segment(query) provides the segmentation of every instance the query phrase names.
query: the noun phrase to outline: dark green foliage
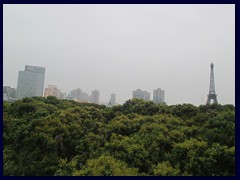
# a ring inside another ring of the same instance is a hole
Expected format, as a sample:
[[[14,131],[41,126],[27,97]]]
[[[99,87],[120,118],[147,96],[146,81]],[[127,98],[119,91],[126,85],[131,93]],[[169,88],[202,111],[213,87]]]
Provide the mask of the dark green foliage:
[[[124,114],[135,113],[143,115],[153,115],[159,112],[159,107],[156,105],[151,101],[145,102],[144,100],[136,99],[132,99],[134,100],[129,100],[124,103],[122,107],[122,111]]]
[[[88,160],[85,166],[84,166],[79,170],[76,171],[72,174],[75,176],[134,176],[138,175],[138,169],[134,168],[129,168],[127,164],[126,163],[114,158],[110,156],[107,156],[103,155],[96,159],[94,159]]]
[[[168,161],[164,161],[160,163],[158,163],[158,165],[153,168],[154,175],[157,176],[176,176],[180,175],[180,173],[179,169],[173,168]]]
[[[129,175],[184,176],[200,175],[217,176],[235,175],[235,107],[231,105],[202,105],[197,107],[190,104],[174,105],[168,106],[164,104],[157,105],[152,102],[146,102],[137,99],[129,100],[122,105],[111,107],[87,103],[78,103],[74,101],[61,100],[51,96],[47,98],[40,97],[26,98],[13,103],[3,102],[3,141],[4,145],[3,156],[3,175],[69,176],[92,175],[116,176]]]
[[[185,119],[189,119],[195,116],[196,116],[197,112],[198,112],[198,108],[190,104],[184,104],[180,105],[175,105],[169,106],[170,110],[170,113],[185,120]]]

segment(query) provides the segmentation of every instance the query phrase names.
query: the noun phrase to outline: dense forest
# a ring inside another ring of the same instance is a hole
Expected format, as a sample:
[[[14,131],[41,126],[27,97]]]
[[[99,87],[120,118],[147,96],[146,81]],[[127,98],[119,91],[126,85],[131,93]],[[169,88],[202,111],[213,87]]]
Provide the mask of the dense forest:
[[[222,176],[235,175],[235,107],[231,105],[205,105],[195,106],[190,104],[168,105],[160,105],[136,99],[126,101],[123,105],[108,107],[102,105],[83,103],[67,100],[59,100],[51,96],[47,98],[40,97],[26,98],[13,103],[3,102],[3,142],[4,146],[3,157],[3,173],[7,176],[17,175],[25,176],[129,176]]]

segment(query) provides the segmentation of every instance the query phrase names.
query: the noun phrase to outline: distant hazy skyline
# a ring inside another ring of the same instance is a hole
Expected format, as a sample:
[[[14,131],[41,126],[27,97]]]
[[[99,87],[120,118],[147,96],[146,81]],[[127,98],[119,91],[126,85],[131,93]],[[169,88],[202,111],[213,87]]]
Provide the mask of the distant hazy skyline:
[[[209,89],[210,73],[210,63],[214,62],[215,85],[218,102],[222,104],[235,104],[235,5],[227,4],[187,5],[183,4],[177,5],[153,4],[127,5],[100,5],[69,5],[65,4],[59,5],[27,5],[21,4],[17,5],[3,4],[3,85],[8,85],[17,88],[18,71],[24,70],[25,65],[29,65],[45,67],[45,87],[56,84],[61,91],[69,93],[73,89],[80,88],[90,94],[92,90],[96,89],[100,91],[100,101],[105,102],[109,100],[112,93],[116,93],[116,102],[121,104],[132,97],[132,91],[138,89],[146,90],[151,93],[151,100],[153,97],[153,90],[159,88],[165,90],[165,100],[169,105],[174,104],[190,103],[196,105],[202,104],[206,102]]]

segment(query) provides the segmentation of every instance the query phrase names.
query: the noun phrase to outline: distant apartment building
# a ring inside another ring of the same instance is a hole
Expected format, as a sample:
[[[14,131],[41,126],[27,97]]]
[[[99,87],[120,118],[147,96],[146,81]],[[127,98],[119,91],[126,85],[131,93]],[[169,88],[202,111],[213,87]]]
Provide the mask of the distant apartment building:
[[[44,97],[53,96],[59,99],[66,99],[66,93],[62,93],[60,89],[58,89],[56,85],[49,85],[47,86],[49,87],[45,88]]]
[[[79,102],[83,102],[94,103],[99,104],[99,98],[100,92],[97,90],[92,91],[92,94],[91,95],[87,95],[89,94],[83,91],[81,90],[83,89],[78,88],[76,89],[75,89],[71,91],[70,92],[67,97],[67,99],[69,99]]]
[[[7,101],[8,100],[8,96],[7,92],[4,92],[3,90],[3,101]]]
[[[11,102],[16,100],[17,96],[16,93],[16,89],[14,88],[9,87],[11,86],[3,86],[3,100],[6,101],[11,101]]]
[[[136,89],[138,90],[133,91],[133,98],[140,99],[142,99],[146,101],[150,101],[150,93],[146,91],[142,91],[141,89]]]
[[[112,106],[116,104],[116,94],[112,93],[114,94],[111,94],[110,101],[109,100],[109,105]]]
[[[100,92],[98,90],[94,90],[92,91],[91,100],[90,99],[91,103],[99,104],[99,100]]]
[[[67,99],[67,93],[62,93],[62,99]]]
[[[162,88],[157,88],[159,89],[155,89],[153,92],[153,102],[157,104],[165,103],[164,102],[165,91],[163,90],[160,89]]]
[[[44,85],[45,69],[44,67],[32,66],[26,65],[24,71],[19,71],[18,75],[17,94],[17,98],[22,99],[20,98],[28,97],[39,96],[43,96]]]
[[[85,92],[83,92],[83,100],[82,98],[83,102],[90,102],[90,96]]]
[[[136,89],[138,90],[133,91],[133,98],[140,99],[142,99],[142,91],[140,89]]]
[[[44,97],[53,96],[57,97],[57,86],[55,85],[48,85],[47,89],[46,87],[44,93]]]
[[[146,101],[150,101],[150,93],[146,91],[143,91],[143,99]]]
[[[69,98],[74,100],[81,101],[83,98],[83,93],[81,89],[79,88],[72,90],[69,94]]]
[[[81,102],[90,102],[90,96],[85,92],[81,90],[83,89],[78,88],[76,89],[75,89],[71,91],[70,92],[67,97],[69,99],[76,100],[74,101]]]

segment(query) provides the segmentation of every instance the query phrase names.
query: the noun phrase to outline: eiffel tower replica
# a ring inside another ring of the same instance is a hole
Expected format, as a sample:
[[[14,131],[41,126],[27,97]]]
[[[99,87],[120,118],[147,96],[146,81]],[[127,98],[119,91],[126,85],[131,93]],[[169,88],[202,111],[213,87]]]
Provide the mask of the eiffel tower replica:
[[[214,104],[218,104],[217,100],[217,96],[215,92],[215,88],[214,77],[214,69],[213,71],[214,66],[212,62],[210,66],[211,67],[210,78],[210,84],[208,97],[207,102],[207,104],[211,104],[211,101],[212,99]]]

